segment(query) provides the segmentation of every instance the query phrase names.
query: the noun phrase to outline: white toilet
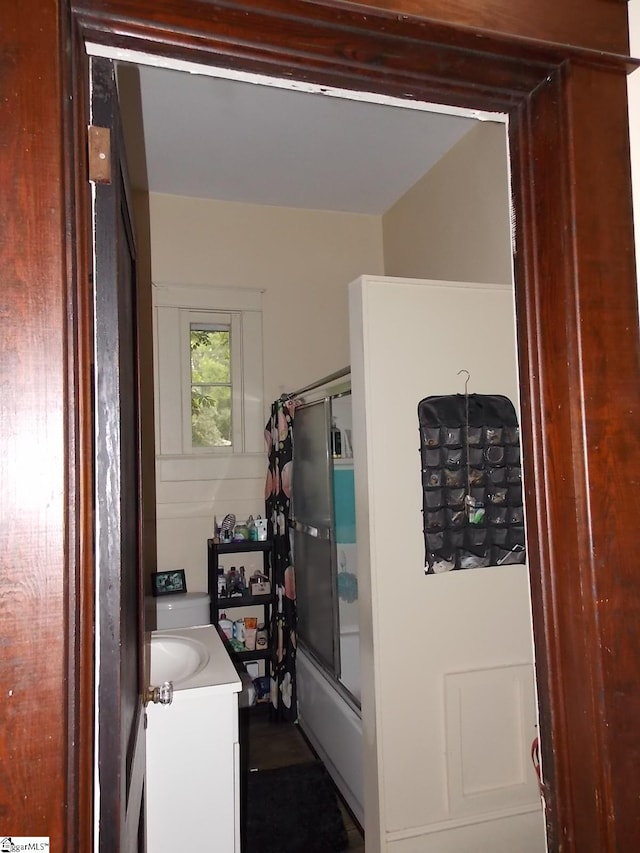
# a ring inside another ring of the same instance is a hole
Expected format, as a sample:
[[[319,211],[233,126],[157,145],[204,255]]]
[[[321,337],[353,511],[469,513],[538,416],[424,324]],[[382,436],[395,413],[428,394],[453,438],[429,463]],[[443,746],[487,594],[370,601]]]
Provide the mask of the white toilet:
[[[194,627],[211,624],[210,611],[210,596],[203,592],[188,592],[183,594],[158,597],[147,597],[146,602],[148,626],[153,628],[154,624],[153,614],[155,610],[155,629],[161,630]],[[239,698],[239,708],[249,707],[256,702],[256,694],[252,679],[241,664],[237,670],[242,682],[242,688]]]
[[[210,613],[210,596],[204,592],[189,592],[182,594],[153,598],[149,596],[146,600],[146,608],[149,615],[150,627],[154,627],[153,613],[156,613],[155,628],[159,630],[192,627],[211,624]]]

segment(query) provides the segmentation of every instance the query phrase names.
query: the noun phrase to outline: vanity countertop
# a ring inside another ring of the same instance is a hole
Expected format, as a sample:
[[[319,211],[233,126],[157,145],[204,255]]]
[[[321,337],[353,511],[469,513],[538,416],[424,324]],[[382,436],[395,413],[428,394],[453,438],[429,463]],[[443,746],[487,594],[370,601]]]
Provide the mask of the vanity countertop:
[[[208,659],[202,668],[186,678],[174,683],[174,691],[179,692],[197,689],[203,690],[209,693],[239,693],[242,687],[240,678],[216,629],[212,624],[194,627],[184,628],[174,628],[152,631],[152,638],[174,637],[194,641],[204,646],[208,655]]]

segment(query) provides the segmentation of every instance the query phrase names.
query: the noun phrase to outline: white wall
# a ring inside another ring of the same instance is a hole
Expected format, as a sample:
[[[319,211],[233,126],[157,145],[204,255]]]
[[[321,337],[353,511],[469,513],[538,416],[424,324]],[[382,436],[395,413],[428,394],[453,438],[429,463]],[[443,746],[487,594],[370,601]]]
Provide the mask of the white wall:
[[[152,277],[154,282],[201,284],[245,288],[264,288],[263,311],[265,398],[267,405],[284,391],[292,390],[348,365],[347,282],[365,271],[374,274],[383,272],[381,217],[342,213],[299,210],[152,194],[150,198],[152,245]]]
[[[506,283],[512,282],[512,263],[510,237],[509,190],[506,125],[494,122],[477,122],[475,126],[421,179],[383,216],[385,267],[386,275],[449,280]]]
[[[266,407],[284,391],[293,390],[349,364],[347,283],[364,271],[383,272],[381,218],[362,215],[297,210],[150,194],[151,272],[154,284],[185,284],[237,288],[263,289],[264,397]],[[220,521],[228,511],[240,518],[264,513],[264,478],[267,461],[254,460],[244,476],[188,481],[164,481],[158,468],[157,494],[158,569],[185,568],[189,590],[206,590],[206,540],[211,534],[214,513]]]
[[[263,289],[264,406],[280,395],[346,366],[349,361],[347,283],[365,273],[493,282],[511,282],[505,127],[501,124],[485,122],[477,124],[435,167],[382,217],[261,206],[150,194],[151,276],[155,284],[185,284],[232,288]],[[211,480],[157,482],[158,569],[186,568],[188,588],[195,590],[206,588],[206,538],[211,535],[212,519],[233,511],[239,519],[264,512],[263,477],[259,463],[243,476]]]
[[[638,284],[640,288],[640,69],[636,69],[629,77],[628,84],[631,152],[635,226],[636,236],[636,265],[638,273]],[[635,57],[640,58],[640,0],[630,0],[628,5],[630,32],[630,54]]]
[[[501,393],[517,401],[514,299],[510,285],[467,285],[367,277],[352,284],[352,385],[357,509],[362,697],[365,762],[365,830],[368,852],[393,851],[408,853],[540,853],[546,849],[537,780],[528,754],[536,733],[532,640],[527,566],[519,564],[425,576],[417,403],[425,396],[462,391],[460,368],[471,367],[474,393]],[[489,314],[494,334],[476,347],[478,318]],[[400,323],[388,323],[392,314],[403,318]],[[450,326],[454,317],[456,330],[454,346]]]

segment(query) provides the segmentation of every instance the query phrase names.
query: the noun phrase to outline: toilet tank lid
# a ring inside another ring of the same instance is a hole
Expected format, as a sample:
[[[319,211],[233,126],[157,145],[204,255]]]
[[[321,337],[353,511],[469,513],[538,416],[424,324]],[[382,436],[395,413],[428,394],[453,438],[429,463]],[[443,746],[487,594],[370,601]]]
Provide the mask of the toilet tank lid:
[[[205,592],[188,592],[179,594],[159,597],[153,599],[156,605],[158,610],[167,610],[171,611],[176,610],[187,609],[195,606],[204,605],[209,606],[210,602],[210,596]]]

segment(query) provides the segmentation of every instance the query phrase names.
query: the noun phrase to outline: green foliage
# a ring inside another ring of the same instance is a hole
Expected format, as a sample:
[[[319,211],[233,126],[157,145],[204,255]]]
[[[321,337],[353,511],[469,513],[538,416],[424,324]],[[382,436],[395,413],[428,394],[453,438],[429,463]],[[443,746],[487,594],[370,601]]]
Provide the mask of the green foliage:
[[[231,373],[230,332],[226,330],[212,330],[192,329],[190,338],[192,387],[191,400],[192,444],[196,447],[216,447],[229,446],[231,442]]]

